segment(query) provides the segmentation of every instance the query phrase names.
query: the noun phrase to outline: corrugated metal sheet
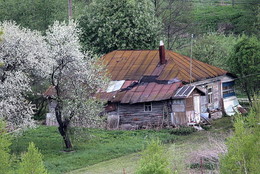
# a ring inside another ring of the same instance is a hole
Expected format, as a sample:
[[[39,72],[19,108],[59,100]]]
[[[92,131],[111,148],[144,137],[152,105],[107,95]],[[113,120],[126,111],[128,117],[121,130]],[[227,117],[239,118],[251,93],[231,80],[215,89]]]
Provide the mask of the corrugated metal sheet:
[[[140,80],[144,76],[158,76],[157,80],[170,80],[176,78],[184,82],[190,82],[190,58],[168,50],[165,50],[165,52],[167,63],[163,65],[159,64],[159,50],[118,50],[107,54],[103,56],[104,62],[108,70],[111,75],[112,80]],[[199,61],[193,59],[192,70],[192,81],[196,81],[219,76],[227,74],[227,71]]]
[[[131,103],[136,103],[166,100],[172,98],[186,98],[195,88],[195,86],[182,86],[191,80],[194,82],[227,74],[228,72],[219,68],[210,65],[193,59],[192,70],[192,77],[190,77],[190,58],[168,50],[165,50],[166,64],[160,65],[159,50],[118,50],[107,54],[102,57],[110,75],[112,81],[118,81],[125,80],[123,84],[120,83],[121,88],[116,91],[107,92],[98,92],[95,96],[110,102]]]
[[[184,86],[180,88],[179,88],[173,98],[187,98],[192,92],[195,88],[195,86]]]
[[[108,93],[104,92],[97,93],[95,96],[101,99],[112,102],[129,103],[138,103],[156,101],[166,100],[172,98],[177,90],[178,88],[182,86],[182,82],[178,82],[170,84],[159,84],[154,82],[146,83],[139,83],[134,86],[135,87],[128,88],[127,84],[128,85],[130,85],[137,82],[133,81],[125,81],[125,83],[123,84],[121,89],[117,91]]]

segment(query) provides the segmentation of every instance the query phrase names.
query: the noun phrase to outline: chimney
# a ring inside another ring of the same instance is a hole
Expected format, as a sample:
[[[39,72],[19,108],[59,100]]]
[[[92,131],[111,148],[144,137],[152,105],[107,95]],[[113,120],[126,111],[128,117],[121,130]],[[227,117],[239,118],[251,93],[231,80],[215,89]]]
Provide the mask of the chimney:
[[[165,50],[163,41],[160,41],[159,54],[160,59],[160,63],[161,65],[166,64],[165,54]]]

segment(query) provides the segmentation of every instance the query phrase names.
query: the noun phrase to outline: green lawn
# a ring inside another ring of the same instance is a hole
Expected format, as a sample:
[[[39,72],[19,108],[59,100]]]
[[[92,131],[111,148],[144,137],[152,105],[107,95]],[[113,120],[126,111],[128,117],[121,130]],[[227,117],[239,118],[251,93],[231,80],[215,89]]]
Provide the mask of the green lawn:
[[[157,137],[166,143],[173,142],[178,140],[179,136],[170,134],[170,130],[163,130],[159,131],[151,130],[123,131],[115,130],[116,131],[111,131],[96,129],[85,129],[82,134],[81,138],[76,142],[74,141],[74,152],[64,152],[63,142],[57,130],[57,127],[53,127],[39,126],[38,128],[25,131],[22,135],[14,139],[11,148],[12,152],[18,155],[25,151],[26,151],[29,142],[34,142],[35,144],[40,150],[44,157],[44,161],[47,168],[50,173],[63,173],[88,166],[104,161],[116,158],[125,155],[141,151],[149,140]]]
[[[208,151],[215,150],[217,145],[215,144],[219,138],[225,139],[225,138],[233,128],[232,117],[223,117],[223,118],[213,121],[212,126],[209,131],[201,131],[197,132],[184,136],[178,137],[178,140],[171,143],[166,144],[167,154],[169,158],[170,162],[170,166],[173,170],[173,171],[177,170],[179,174],[196,173],[201,173],[201,169],[198,168],[192,169],[188,166],[194,165],[194,153],[204,153]],[[125,170],[125,173],[130,174],[134,174],[135,169],[138,165],[138,161],[140,158],[140,153],[132,153],[134,154],[126,155],[121,157],[106,161],[70,172],[67,174],[105,174],[103,173],[112,174],[122,174]],[[210,170],[203,169],[203,173],[219,173],[218,169]],[[212,137],[215,140],[212,143]]]
[[[38,128],[25,131],[21,136],[14,138],[13,143],[11,147],[12,153],[19,155],[26,150],[29,142],[34,142],[44,156],[44,161],[49,173],[56,174],[70,172],[73,174],[79,173],[92,174],[90,173],[97,174],[107,172],[112,174],[123,173],[123,169],[128,174],[133,173],[140,156],[139,153],[151,139],[158,138],[167,145],[168,152],[170,158],[172,161],[172,168],[176,169],[175,163],[179,167],[186,168],[184,158],[191,152],[202,147],[206,144],[207,146],[207,133],[214,133],[221,134],[230,130],[232,123],[230,117],[226,117],[215,121],[212,128],[208,131],[195,132],[191,134],[191,129],[183,128],[181,130],[162,130],[158,131],[154,130],[144,130],[128,131],[116,130],[112,131],[97,129],[84,129],[78,141],[74,141],[74,152],[64,152],[64,147],[63,142],[58,132],[57,127],[53,127],[39,126]],[[179,135],[182,133],[187,134],[188,135]]]

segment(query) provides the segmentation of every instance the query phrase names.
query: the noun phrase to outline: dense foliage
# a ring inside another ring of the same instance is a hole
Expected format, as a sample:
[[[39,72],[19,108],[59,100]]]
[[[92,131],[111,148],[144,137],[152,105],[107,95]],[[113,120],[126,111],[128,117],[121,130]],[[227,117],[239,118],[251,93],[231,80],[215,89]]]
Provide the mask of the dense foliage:
[[[102,103],[93,100],[90,95],[100,89],[104,88],[107,82],[103,68],[96,60],[86,53],[81,51],[81,45],[80,47],[79,37],[81,30],[77,27],[77,23],[70,21],[69,24],[56,22],[46,31],[46,40],[50,47],[49,58],[50,62],[53,62],[50,80],[54,89],[55,93],[52,97],[55,101],[55,113],[57,121],[59,125],[59,131],[64,140],[66,148],[72,148],[68,135],[68,129],[72,121],[73,120],[78,122],[77,126],[83,126],[88,127],[92,125],[94,126],[98,124],[99,117],[97,116],[101,111],[102,107]]]
[[[142,152],[142,156],[139,162],[139,167],[136,172],[136,174],[170,174],[171,172],[170,168],[168,167],[169,163],[169,162],[165,153],[165,150],[163,146],[160,142],[159,140],[152,140],[148,145],[144,151]]]
[[[243,88],[248,97],[250,101],[250,103],[252,103],[251,98],[253,95],[258,93],[260,89],[258,84],[260,84],[260,41],[255,37],[250,37],[244,36],[242,40],[235,45],[232,55],[228,61],[231,72],[232,72],[238,76],[238,82],[240,83],[242,90]]]
[[[210,34],[205,34],[198,38],[194,40],[193,46],[192,57],[196,59],[209,64],[212,65],[219,67],[226,70],[229,70],[228,62],[228,58],[231,56],[233,49],[234,45],[238,42],[239,37],[235,37],[234,35],[229,35],[227,36],[223,34],[219,33],[208,33]]]
[[[1,21],[6,20],[13,20],[20,24],[24,27],[28,27],[31,29],[36,29],[42,31],[46,30],[50,24],[52,24],[54,20],[62,20],[66,19],[67,15],[67,10],[66,12],[67,6],[66,1],[54,0],[56,1],[48,0],[18,0],[20,1],[14,0],[0,0],[0,19]]]
[[[51,64],[52,62],[48,60],[48,47],[45,41],[43,36],[39,34],[39,32],[29,30],[21,27],[12,22],[4,22],[0,23],[0,27],[3,31],[3,40],[0,46],[0,118],[4,118],[7,122],[9,129],[15,129],[23,127],[33,126],[33,121],[31,118],[33,114],[34,105],[32,104],[26,99],[27,95],[31,90],[31,83],[30,85],[31,76],[40,77],[46,77],[47,74],[50,73]]]
[[[173,50],[182,46],[183,46],[183,38],[187,38],[187,33],[191,33],[195,31],[194,28],[194,15],[192,14],[194,9],[194,5],[191,1],[169,0],[151,0],[153,3],[155,7],[155,16],[159,18],[160,24],[158,30],[159,32],[160,30],[160,37],[164,40],[166,49]]]
[[[10,173],[11,162],[10,149],[11,142],[10,135],[7,134],[5,127],[6,126],[2,120],[0,118],[0,157],[1,155],[0,162],[0,173],[2,173],[6,174]]]
[[[227,143],[228,149],[228,153],[222,157],[221,162],[221,173],[226,174],[232,173],[237,174],[244,174],[246,173],[255,174],[259,173],[260,169],[259,162],[260,164],[260,153],[259,149],[260,143],[260,124],[259,126],[260,118],[260,105],[259,98],[255,98],[256,100],[247,117],[244,117],[240,115],[236,116],[236,119],[234,124],[235,130],[234,135],[228,139]]]
[[[42,155],[39,151],[35,146],[34,143],[30,143],[28,149],[28,150],[26,153],[22,154],[20,165],[18,171],[19,174],[47,174],[47,170],[46,170],[42,159],[43,159]]]
[[[85,13],[80,20],[80,25],[83,29],[83,34],[81,38],[85,50],[90,50],[97,54],[102,54],[107,53],[114,50],[121,49],[151,49],[158,45],[158,31],[157,20],[154,14],[154,8],[153,4],[146,0],[136,1],[138,0],[94,0],[87,8]]]
[[[18,0],[0,0],[0,21],[9,20],[14,21],[24,27],[27,27],[31,29],[40,31],[44,32],[48,27],[48,26],[53,24],[55,20],[61,21],[68,20],[68,1],[60,0],[22,0],[16,1]],[[83,12],[84,7],[89,3],[88,0],[74,0],[72,9],[74,18],[77,19]]]

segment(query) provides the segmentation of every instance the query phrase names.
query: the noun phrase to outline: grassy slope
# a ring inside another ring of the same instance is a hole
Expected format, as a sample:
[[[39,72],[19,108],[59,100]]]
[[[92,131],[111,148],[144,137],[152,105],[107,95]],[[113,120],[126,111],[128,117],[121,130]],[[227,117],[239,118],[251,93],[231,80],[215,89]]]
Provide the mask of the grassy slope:
[[[169,158],[171,162],[171,167],[176,170],[180,173],[200,173],[201,171],[194,169],[189,169],[187,166],[191,164],[190,157],[193,153],[193,152],[197,152],[212,148],[212,144],[209,140],[209,136],[225,136],[232,128],[232,117],[224,117],[224,118],[214,121],[210,130],[211,131],[202,131],[198,132],[185,136],[180,137],[174,144],[167,144],[167,154],[169,154]],[[122,174],[124,170],[128,174],[133,174],[135,170],[138,165],[138,160],[140,157],[140,153],[135,153],[99,163],[91,166],[70,172],[67,174],[102,174],[106,173],[111,174]],[[203,173],[212,173],[212,171],[208,171],[204,170]]]
[[[68,153],[63,151],[63,143],[56,127],[49,127],[41,126],[36,129],[27,131],[21,136],[13,140],[13,144],[11,148],[13,153],[20,154],[26,150],[29,142],[33,141],[41,151],[44,156],[44,161],[46,166],[50,173],[58,174],[80,169],[71,173],[96,173],[94,174],[103,173],[123,173],[123,168],[129,173],[133,172],[135,168],[140,155],[137,152],[141,151],[148,141],[153,138],[159,137],[164,143],[174,143],[176,145],[168,144],[168,152],[170,157],[174,157],[176,158],[171,158],[173,166],[172,167],[179,170],[183,170],[186,166],[180,165],[186,163],[184,160],[189,153],[204,146],[202,145],[207,143],[207,132],[203,131],[184,136],[179,136],[170,134],[170,130],[164,130],[158,131],[150,130],[128,131],[109,131],[93,129],[86,129],[81,139],[78,143],[74,143],[76,151]],[[209,131],[220,134],[230,129],[230,118],[224,118],[213,123],[214,128]]]
[[[13,144],[11,148],[13,153],[18,155],[25,151],[26,151],[29,142],[34,142],[43,154],[45,164],[50,173],[56,173],[54,174],[62,173],[77,169],[98,163],[104,161],[116,158],[124,155],[136,152],[141,151],[145,145],[147,141],[152,138],[159,137],[162,141],[167,142],[171,142],[177,139],[178,136],[169,134],[168,130],[156,131],[151,130],[133,131],[109,131],[94,129],[87,129],[83,131],[83,135],[78,143],[74,143],[75,151],[73,152],[63,152],[63,143],[61,138],[58,132],[56,127],[49,127],[41,126],[36,129],[27,131],[21,136],[14,139]]]

